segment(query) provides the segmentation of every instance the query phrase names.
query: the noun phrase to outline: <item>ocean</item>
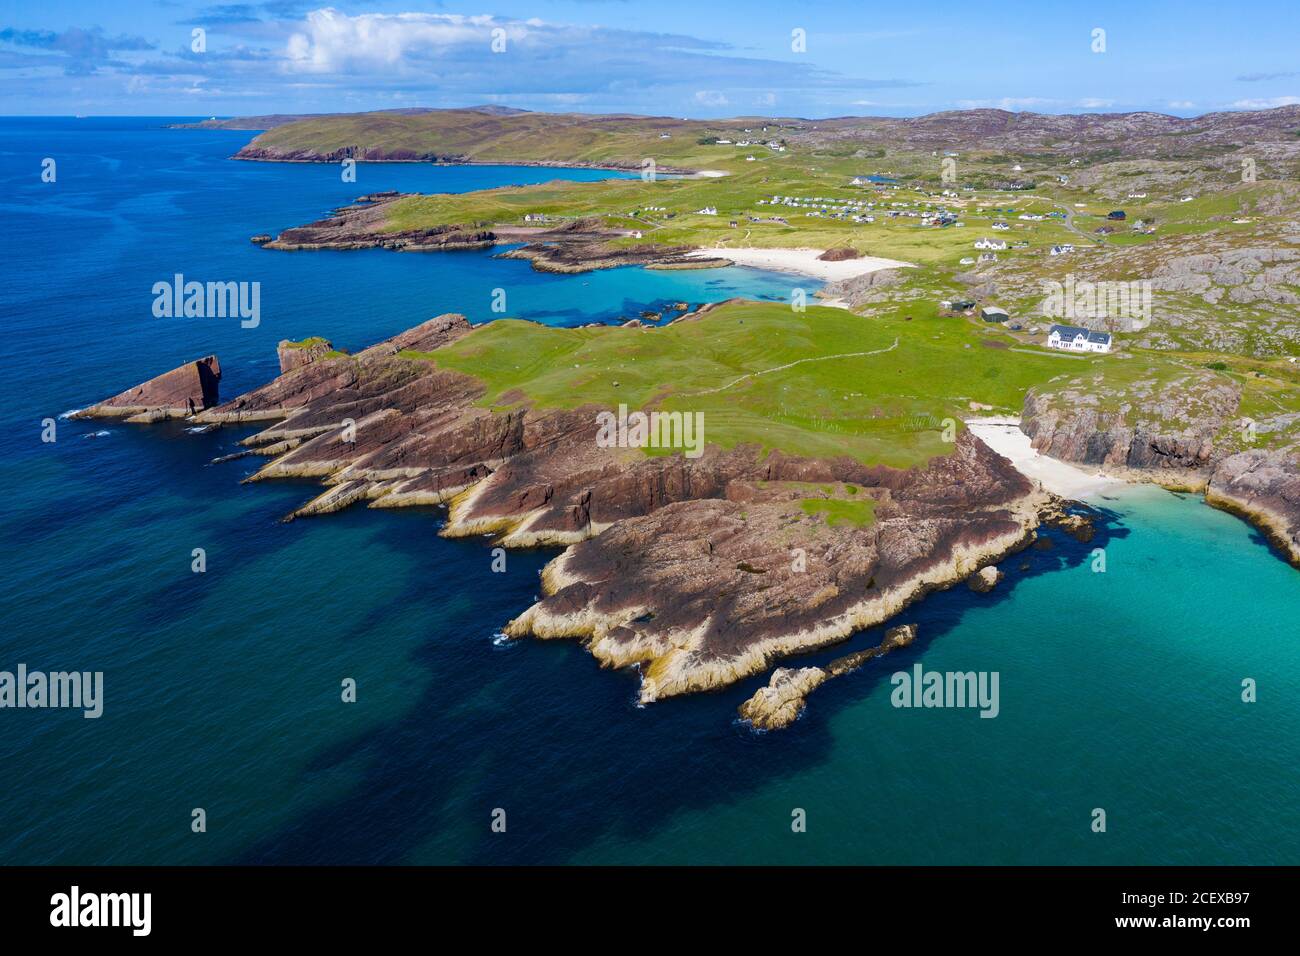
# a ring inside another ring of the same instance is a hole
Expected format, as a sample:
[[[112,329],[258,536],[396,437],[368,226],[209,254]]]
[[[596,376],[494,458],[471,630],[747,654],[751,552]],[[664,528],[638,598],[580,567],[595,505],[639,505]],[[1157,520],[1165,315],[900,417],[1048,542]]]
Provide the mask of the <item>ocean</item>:
[[[103,671],[103,716],[85,720],[78,710],[0,709],[0,862],[12,864],[309,863],[1300,863],[1300,626],[1300,577],[1249,526],[1190,497],[1135,487],[1106,502],[1097,539],[1085,545],[1060,535],[1003,563],[1009,577],[989,596],[955,587],[904,612],[920,628],[916,644],[816,690],[803,717],[788,730],[760,735],[736,720],[736,708],[767,676],[716,693],[637,706],[635,675],[602,670],[575,642],[501,641],[499,628],[531,603],[552,548],[508,553],[506,574],[493,573],[488,539],[440,539],[441,510],[352,510],[286,524],[279,519],[318,490],[312,482],[241,483],[257,460],[209,464],[249,432],[62,420],[57,417],[208,352],[220,356],[226,399],[275,375],[275,342],[319,334],[355,350],[447,310],[490,322],[494,289],[506,289],[508,314],[558,325],[621,321],[683,300],[693,305],[735,296],[782,299],[809,280],[746,269],[658,272],[629,268],[572,276],[546,275],[487,253],[271,252],[248,238],[312,220],[364,193],[390,189],[430,192],[614,175],[596,170],[361,164],[356,183],[342,183],[337,166],[230,162],[249,132],[165,130],[167,118],[0,120],[5,244],[0,306],[7,342],[0,436],[4,505],[0,669]],[[260,281],[262,321],[154,318],[151,286],[178,273],[202,281]],[[970,709],[893,707],[891,675],[920,664],[927,670],[998,673],[1001,703],[995,720]],[[881,639],[876,629],[799,662],[823,662]],[[56,160],[56,182],[41,182],[42,159]],[[57,419],[57,442],[40,441],[46,418]],[[355,680],[357,702],[342,703],[340,685]],[[206,572],[191,571],[193,549],[205,550]],[[1243,703],[1243,681],[1254,681],[1257,700]]]

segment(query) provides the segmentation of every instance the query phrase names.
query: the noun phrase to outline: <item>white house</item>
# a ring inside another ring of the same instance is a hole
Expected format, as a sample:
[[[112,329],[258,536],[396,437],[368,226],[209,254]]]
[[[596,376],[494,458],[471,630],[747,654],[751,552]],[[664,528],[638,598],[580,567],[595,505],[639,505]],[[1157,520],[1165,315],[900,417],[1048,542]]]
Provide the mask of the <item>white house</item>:
[[[1047,344],[1050,348],[1073,351],[1082,351],[1100,353],[1108,353],[1111,349],[1112,339],[1110,333],[1090,331],[1079,327],[1055,324],[1049,330]]]
[[[717,208],[712,206],[707,206],[697,211],[698,214],[716,216],[718,213]]]
[[[1073,244],[1067,244],[1056,244],[1050,248],[1049,252],[1051,256],[1057,256],[1073,252],[1074,248]]]
[[[1006,250],[1008,247],[1007,241],[1003,239],[989,238],[979,238],[974,243],[974,247],[978,249],[997,250]]]
[[[1001,222],[994,222],[991,227],[993,230],[1002,231],[1006,231],[1010,229],[1009,223]]]

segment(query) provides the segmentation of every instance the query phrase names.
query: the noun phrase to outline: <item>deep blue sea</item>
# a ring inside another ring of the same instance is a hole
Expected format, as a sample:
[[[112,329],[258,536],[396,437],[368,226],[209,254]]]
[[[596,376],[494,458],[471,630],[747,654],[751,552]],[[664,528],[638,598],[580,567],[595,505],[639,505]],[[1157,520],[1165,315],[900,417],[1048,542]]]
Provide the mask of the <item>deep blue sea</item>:
[[[0,120],[4,254],[0,262],[0,309],[5,338],[0,414],[0,479],[3,483],[0,669],[104,671],[104,716],[92,721],[71,710],[0,710],[0,863],[1300,863],[1300,578],[1246,525],[1191,498],[1142,487],[1110,501],[1099,538],[1084,546],[1062,537],[1004,563],[1010,578],[988,597],[954,588],[907,611],[921,629],[915,645],[817,690],[803,718],[785,732],[757,735],[735,721],[735,709],[766,677],[721,692],[636,707],[634,676],[602,670],[573,642],[495,642],[499,627],[533,601],[548,551],[510,552],[507,574],[491,573],[490,541],[439,539],[440,510],[353,510],[284,525],[278,519],[317,491],[309,482],[240,483],[256,463],[208,464],[247,432],[59,421],[57,442],[40,441],[43,422],[211,351],[221,357],[225,398],[273,377],[277,340],[318,334],[354,350],[448,310],[491,321],[492,289],[507,289],[508,314],[560,325],[624,319],[671,302],[789,296],[791,277],[740,269],[549,276],[484,253],[274,252],[253,247],[247,237],[312,220],[364,193],[382,190],[455,191],[610,173],[505,167],[362,164],[352,185],[332,166],[230,162],[249,132],[164,130],[165,119],[6,119]],[[151,286],[179,272],[191,279],[262,282],[261,326],[244,330],[235,319],[154,319]],[[1000,715],[982,720],[974,710],[893,708],[889,675],[920,663],[928,670],[998,672]],[[806,661],[819,662],[880,640],[869,632]],[[357,681],[357,703],[340,702],[342,679]],[[207,573],[191,573],[192,549],[206,549]],[[57,181],[40,182],[43,158],[57,161]],[[1106,548],[1106,573],[1093,571],[1092,548]],[[807,832],[791,832],[794,809],[806,811]],[[207,832],[192,832],[193,809],[206,811]],[[1257,702],[1241,701],[1245,678],[1257,682]],[[1106,810],[1106,832],[1092,832],[1095,808]],[[506,811],[506,833],[490,828],[496,808]]]

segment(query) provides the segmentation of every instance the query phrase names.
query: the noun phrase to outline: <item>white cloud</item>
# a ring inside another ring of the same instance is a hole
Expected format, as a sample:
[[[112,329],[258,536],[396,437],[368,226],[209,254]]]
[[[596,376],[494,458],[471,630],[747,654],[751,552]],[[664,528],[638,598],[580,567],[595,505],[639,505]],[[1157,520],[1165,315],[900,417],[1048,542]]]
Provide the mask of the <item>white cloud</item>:
[[[1196,106],[1195,102],[1188,100],[1173,100],[1168,102],[1167,107],[1173,109],[1192,109]]]
[[[696,92],[694,96],[695,101],[702,105],[710,107],[721,107],[729,105],[729,100],[722,92],[714,90],[702,90]]]
[[[1300,96],[1293,96],[1288,95],[1267,98],[1245,99],[1235,101],[1231,104],[1232,108],[1251,110],[1267,109],[1300,104]]]
[[[1077,103],[1077,107],[1085,109],[1096,109],[1113,107],[1115,103],[1114,99],[1091,98],[1082,98]]]
[[[411,58],[422,59],[450,49],[478,43],[489,52],[495,29],[503,30],[507,51],[512,43],[522,43],[528,38],[528,27],[518,21],[497,21],[490,15],[472,16],[417,13],[347,15],[331,8],[309,12],[306,21],[306,31],[292,34],[286,48],[286,65],[292,71],[339,73],[355,69],[400,68]]]
[[[964,109],[1000,109],[1010,111],[1022,110],[1039,106],[1059,105],[1061,101],[1049,98],[1035,97],[1004,97],[997,99],[965,99],[956,101],[957,105]]]

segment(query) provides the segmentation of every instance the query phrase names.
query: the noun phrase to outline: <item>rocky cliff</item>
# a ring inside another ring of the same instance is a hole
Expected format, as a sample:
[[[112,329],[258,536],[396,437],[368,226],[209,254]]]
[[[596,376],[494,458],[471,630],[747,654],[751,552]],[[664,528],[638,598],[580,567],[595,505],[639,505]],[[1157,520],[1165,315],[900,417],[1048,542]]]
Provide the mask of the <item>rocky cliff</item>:
[[[1117,396],[1103,379],[1057,382],[1030,390],[1025,399],[1021,428],[1032,440],[1035,449],[1056,458],[1083,464],[1169,471],[1203,469],[1213,461],[1215,436],[1236,417],[1241,391],[1235,383],[1204,370],[1191,370],[1175,380],[1138,382]]]
[[[121,417],[134,422],[145,422],[188,417],[216,404],[221,371],[216,356],[211,355],[183,365],[76,413],[76,417],[107,418]]]
[[[767,685],[761,688],[741,705],[738,711],[741,718],[760,730],[782,729],[792,723],[802,714],[809,694],[828,680],[856,670],[873,657],[882,656],[899,647],[908,646],[915,638],[918,629],[913,623],[889,629],[878,646],[835,659],[825,667],[805,667],[798,670],[781,667],[774,670]]]
[[[361,197],[357,204],[336,209],[329,217],[298,227],[286,229],[269,242],[260,243],[264,249],[297,250],[385,248],[400,251],[450,251],[491,248],[498,238],[492,231],[459,226],[445,225],[431,228],[393,231],[387,229],[388,205],[401,198],[401,194],[389,192]]]
[[[1239,452],[1218,461],[1207,483],[1206,498],[1209,503],[1238,515],[1259,527],[1273,543],[1296,567],[1300,567],[1300,442],[1283,449]]]
[[[277,354],[281,373],[288,372],[317,360],[334,351],[332,344],[327,340],[318,337],[297,342],[282,340],[277,347]]]
[[[1025,399],[1021,428],[1038,451],[1063,460],[1090,465],[1171,487],[1204,492],[1208,503],[1235,513],[1259,527],[1291,563],[1300,565],[1300,420],[1283,413],[1257,423],[1241,417],[1241,390],[1234,381],[1206,370],[1189,368],[1175,377],[1131,383],[1118,393],[1101,379],[1062,379],[1031,390]]]
[[[326,487],[288,517],[328,513],[361,502],[373,507],[448,504],[447,536],[492,535],[506,546],[560,545],[567,549],[544,570],[542,597],[505,627],[509,636],[577,637],[607,666],[640,668],[643,701],[721,686],[762,671],[783,656],[823,646],[889,618],[934,588],[947,587],[1032,540],[1045,498],[1005,460],[969,433],[923,468],[893,469],[848,459],[798,458],[747,446],[724,449],[710,445],[698,459],[597,446],[596,406],[568,409],[481,403],[485,386],[472,376],[437,366],[437,350],[474,332],[462,315],[444,315],[353,355],[329,353],[288,369],[268,384],[195,416],[200,423],[268,423],[243,444],[269,460],[249,480],[314,477]],[[811,494],[855,501],[862,520],[834,523],[821,510],[805,508]]]

